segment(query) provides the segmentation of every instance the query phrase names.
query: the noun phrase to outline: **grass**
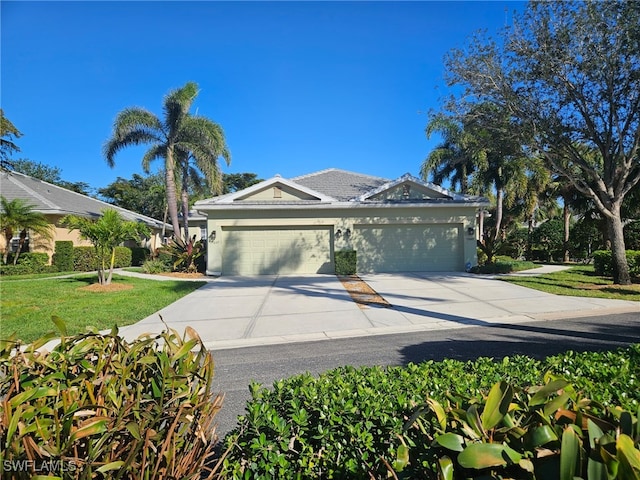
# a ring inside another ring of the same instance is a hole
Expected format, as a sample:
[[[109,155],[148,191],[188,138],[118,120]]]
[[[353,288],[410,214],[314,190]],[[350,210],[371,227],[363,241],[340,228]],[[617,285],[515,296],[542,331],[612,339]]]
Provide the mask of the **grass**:
[[[17,275],[4,275],[0,276],[0,281],[5,282],[18,281],[47,278],[52,278],[69,275],[78,275],[78,272],[68,271],[70,272],[52,272],[35,274]]]
[[[19,339],[29,343],[55,328],[51,320],[52,314],[64,318],[69,334],[84,332],[88,325],[100,330],[111,329],[114,325],[123,326],[132,324],[148,316],[202,286],[206,282],[160,281],[114,276],[113,282],[119,290],[105,291],[92,291],[85,288],[97,282],[96,274],[68,278],[36,279],[17,281],[7,281],[2,278],[0,306],[1,310],[0,337],[5,338],[15,332]]]
[[[574,266],[567,270],[530,277],[502,277],[501,280],[553,294],[597,298],[601,298],[640,301],[640,283],[626,286],[614,285],[610,278],[596,275],[592,266]]]

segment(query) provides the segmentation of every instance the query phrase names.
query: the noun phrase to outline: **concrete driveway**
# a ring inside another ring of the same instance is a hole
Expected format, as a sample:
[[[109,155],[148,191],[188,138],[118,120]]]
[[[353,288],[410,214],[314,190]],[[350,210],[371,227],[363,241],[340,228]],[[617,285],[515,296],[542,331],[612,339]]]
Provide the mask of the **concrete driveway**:
[[[511,323],[535,320],[550,320],[596,314],[636,311],[640,314],[640,303],[628,301],[557,296],[500,281],[494,278],[461,273],[366,274],[362,278],[391,304],[390,308],[370,306],[362,307],[354,302],[337,277],[330,275],[241,277],[223,277],[209,280],[206,285],[138,323],[121,329],[121,334],[130,340],[144,333],[157,333],[166,328],[163,322],[182,333],[187,325],[199,332],[208,349],[216,349],[404,332],[461,328],[466,326]]]

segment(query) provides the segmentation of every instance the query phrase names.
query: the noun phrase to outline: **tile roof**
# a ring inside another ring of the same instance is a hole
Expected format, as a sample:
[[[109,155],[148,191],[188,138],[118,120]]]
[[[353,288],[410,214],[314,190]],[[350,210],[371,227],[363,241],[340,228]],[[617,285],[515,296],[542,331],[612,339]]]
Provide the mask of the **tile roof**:
[[[0,171],[0,193],[9,200],[18,198],[26,200],[35,206],[35,210],[44,214],[64,215],[69,214],[87,217],[99,217],[106,208],[115,209],[122,215],[124,220],[142,222],[153,228],[162,228],[163,222],[107,203],[63,188],[17,172]],[[171,225],[166,225],[167,229],[172,230]]]
[[[292,178],[291,181],[326,195],[340,201],[348,201],[360,196],[371,190],[391,181],[384,178],[361,174],[339,169],[331,168],[328,169]]]

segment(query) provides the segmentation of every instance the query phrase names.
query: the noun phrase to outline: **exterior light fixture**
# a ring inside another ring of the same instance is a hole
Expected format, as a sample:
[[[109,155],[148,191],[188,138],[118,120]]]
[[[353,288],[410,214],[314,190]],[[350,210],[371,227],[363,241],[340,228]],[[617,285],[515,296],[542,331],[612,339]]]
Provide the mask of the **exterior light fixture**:
[[[215,240],[217,235],[215,230],[213,230],[208,237],[208,239],[209,243],[213,243]]]
[[[475,228],[473,227],[468,227],[467,229],[467,233],[469,236],[473,236],[475,233]]]
[[[335,237],[338,239],[342,237],[342,233],[341,229],[338,229],[335,233]]]

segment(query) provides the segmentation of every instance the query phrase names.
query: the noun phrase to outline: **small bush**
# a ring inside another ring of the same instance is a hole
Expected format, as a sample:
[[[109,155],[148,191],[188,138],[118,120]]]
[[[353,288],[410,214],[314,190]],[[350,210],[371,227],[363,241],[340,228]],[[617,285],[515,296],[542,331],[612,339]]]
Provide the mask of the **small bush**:
[[[73,271],[74,264],[73,263],[73,241],[55,241],[55,252],[52,259],[53,264],[57,267],[58,271],[64,272]]]
[[[344,250],[342,251],[336,251],[334,256],[335,258],[335,273],[338,275],[353,275],[356,273],[357,259],[357,254],[355,250]]]
[[[74,271],[92,271],[97,269],[98,265],[97,255],[94,247],[74,247]],[[115,268],[123,268],[131,266],[132,256],[131,249],[127,247],[116,247],[115,252]]]
[[[156,274],[166,272],[171,272],[171,267],[162,260],[158,258],[155,259],[150,259],[144,262],[142,266],[142,272],[149,274]]]
[[[146,336],[128,343],[114,330],[108,335],[93,333],[61,338],[59,344],[50,352],[37,352],[50,337],[45,337],[21,349],[14,338],[0,342],[0,396],[3,414],[0,418],[1,455],[3,466],[3,478],[19,480],[49,473],[63,479],[117,478],[138,479],[199,479],[204,477],[214,454],[215,435],[214,418],[220,408],[221,397],[212,393],[214,365],[211,355],[195,332],[188,327],[183,339],[173,329],[154,337]],[[37,464],[48,466],[47,471],[37,470]]]
[[[424,435],[434,430],[431,420],[405,430],[406,422],[417,413],[416,406],[423,404],[427,398],[443,403],[450,401],[461,406],[473,403],[465,400],[474,397],[479,403],[486,397],[495,383],[503,381],[522,389],[544,384],[547,372],[570,379],[575,391],[580,391],[590,398],[594,407],[589,413],[594,415],[607,414],[609,406],[616,405],[629,412],[636,412],[640,403],[640,344],[613,352],[566,353],[540,360],[522,356],[506,357],[499,362],[486,357],[468,362],[449,360],[440,362],[428,361],[419,365],[411,364],[405,367],[343,367],[328,371],[316,377],[305,374],[277,381],[269,388],[255,384],[250,387],[252,397],[246,405],[246,414],[239,418],[238,428],[224,439],[230,453],[224,461],[223,478],[316,478],[387,478],[388,469],[408,445],[411,462],[402,472],[404,478],[437,478],[432,442]],[[472,408],[469,415],[473,417],[476,411]]]

